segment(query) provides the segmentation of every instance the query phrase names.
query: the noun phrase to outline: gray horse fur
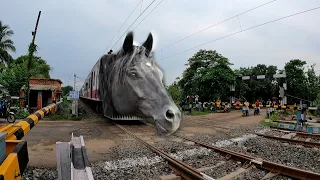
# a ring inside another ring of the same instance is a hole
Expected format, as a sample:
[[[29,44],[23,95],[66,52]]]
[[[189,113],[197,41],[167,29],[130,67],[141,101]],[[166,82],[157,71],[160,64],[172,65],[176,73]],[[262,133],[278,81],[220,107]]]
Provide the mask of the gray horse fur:
[[[165,87],[163,79],[164,74],[157,64],[151,51],[152,50],[153,40],[151,32],[142,46],[133,46],[133,33],[131,32],[127,34],[121,50],[115,54],[104,55],[100,60],[99,81],[99,96],[103,103],[103,107],[104,115],[110,116],[119,115],[137,116],[141,118],[146,119],[155,123],[159,133],[167,135],[173,133],[179,128],[181,119],[181,112],[168,94]]]

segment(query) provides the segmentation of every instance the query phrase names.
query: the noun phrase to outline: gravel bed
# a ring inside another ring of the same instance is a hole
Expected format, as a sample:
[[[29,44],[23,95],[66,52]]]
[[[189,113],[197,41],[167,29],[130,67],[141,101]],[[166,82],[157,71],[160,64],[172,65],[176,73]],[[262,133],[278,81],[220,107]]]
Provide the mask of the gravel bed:
[[[58,173],[56,169],[57,168],[39,168],[27,167],[24,172],[22,178],[22,180],[54,180],[58,179]]]
[[[193,139],[197,141],[206,143],[211,144],[212,144],[218,141],[229,139],[228,137],[216,137],[218,136],[214,134],[198,133],[200,134],[196,134],[190,138]]]
[[[207,175],[215,179],[218,178],[220,178],[230,173],[235,171],[240,168],[241,168],[241,162],[234,161],[232,160],[233,161],[228,161],[224,164],[215,168],[205,171],[203,172]]]
[[[243,125],[241,126],[236,126],[235,128],[231,129],[229,133],[228,132],[229,137],[238,137],[244,134],[249,134],[265,131],[269,130],[269,128],[261,126],[262,125],[249,125],[243,126]]]
[[[168,175],[174,173],[168,167],[166,163],[156,163],[152,165],[142,166],[137,166],[133,167],[114,170],[107,170],[103,167],[104,163],[102,162],[96,162],[98,163],[93,163],[91,164],[93,175],[95,180],[106,180],[104,179],[113,180],[128,180],[126,179],[138,180],[160,179],[159,177],[164,175]]]
[[[231,179],[234,180],[251,180],[262,179],[266,174],[267,176],[268,172],[260,169],[258,169],[254,167],[252,169],[247,172],[241,174],[237,177]]]
[[[267,135],[272,136],[281,137],[287,134],[290,134],[285,132],[272,130],[264,133]]]
[[[268,139],[261,137],[257,137],[249,140],[244,144],[247,149],[244,153],[250,155],[254,157],[259,157],[273,162],[278,163],[289,166],[320,173],[320,151],[313,148],[307,148],[293,145],[286,143],[282,143],[278,141]],[[241,152],[241,149],[235,145],[231,145],[227,147],[235,151]]]
[[[210,149],[204,148],[200,146],[196,146],[191,142],[186,141],[179,138],[173,137],[169,137],[165,140],[167,141],[161,141],[153,144],[155,146],[164,151],[168,153],[174,157],[195,168],[200,168],[206,166],[211,166],[222,160],[225,160],[225,157],[218,153],[217,153]]]
[[[316,142],[320,143],[320,138],[311,138],[310,142],[311,141],[312,142]]]

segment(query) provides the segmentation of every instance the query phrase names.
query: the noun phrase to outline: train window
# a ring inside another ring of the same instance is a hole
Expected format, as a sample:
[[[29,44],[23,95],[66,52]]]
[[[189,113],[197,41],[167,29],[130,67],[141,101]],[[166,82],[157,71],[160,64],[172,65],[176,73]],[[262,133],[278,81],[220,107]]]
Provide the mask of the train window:
[[[93,72],[93,86],[95,86],[95,72]]]

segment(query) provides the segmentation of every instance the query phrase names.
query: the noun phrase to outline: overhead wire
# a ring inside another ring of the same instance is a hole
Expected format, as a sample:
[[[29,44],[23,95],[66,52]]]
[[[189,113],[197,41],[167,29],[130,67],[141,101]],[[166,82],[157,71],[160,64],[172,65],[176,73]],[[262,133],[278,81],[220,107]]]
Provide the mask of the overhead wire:
[[[173,43],[168,45],[161,49],[162,50],[174,45],[191,37],[202,32],[211,28],[225,22],[235,18],[238,18],[239,21],[239,17],[237,16],[240,16],[254,10],[264,6],[266,5],[274,2],[278,0],[273,0],[258,6],[250,9],[248,10],[231,17],[217,23],[207,27],[188,36],[177,41]]]
[[[119,41],[127,32],[131,27],[141,16],[155,1],[156,0],[153,0],[140,14],[132,23],[120,37],[112,47],[111,49],[113,49],[115,46]]]
[[[131,16],[132,14],[143,0],[139,1],[135,8],[134,8],[126,19],[122,24],[116,33],[113,37],[110,42],[107,46],[107,47],[103,52],[102,54],[104,54],[104,52],[108,49],[112,42],[119,32],[123,26]]]
[[[303,11],[286,16],[276,19],[263,23],[253,26],[250,27],[246,29],[235,32],[219,38],[209,41],[205,43],[201,44],[198,45],[185,50],[174,54],[166,57],[161,60],[167,59],[180,54],[188,51],[195,48],[211,43],[228,37],[244,32],[261,26],[268,24],[284,19],[301,14],[315,10],[319,9],[320,7],[320,6],[315,8],[314,8]]]
[[[162,0],[148,13],[135,27],[134,26],[133,30],[137,28],[150,14],[164,1]]]

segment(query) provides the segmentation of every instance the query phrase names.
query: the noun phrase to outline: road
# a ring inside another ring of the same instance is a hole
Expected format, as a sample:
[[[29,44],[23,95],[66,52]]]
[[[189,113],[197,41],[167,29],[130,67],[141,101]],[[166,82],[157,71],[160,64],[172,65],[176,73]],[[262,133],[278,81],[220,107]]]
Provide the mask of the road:
[[[76,121],[65,121],[61,120],[57,121],[52,121],[42,120],[22,139],[28,141],[29,162],[28,166],[35,167],[56,167],[56,152],[55,143],[59,141],[70,141],[72,132],[76,135],[83,135],[85,140],[86,148],[90,162],[113,159],[108,154],[111,148],[122,143],[126,143],[128,141],[133,141],[133,139],[128,137],[123,131],[111,123],[101,118],[94,119],[96,120]],[[257,116],[252,115],[248,117],[242,117],[240,112],[222,113],[215,113],[202,116],[186,116],[183,121],[179,130],[182,133],[188,135],[192,135],[196,133],[205,133],[214,134],[218,137],[223,134],[227,134],[229,130],[224,128],[234,127],[238,125],[257,124],[264,119],[265,111],[261,111],[263,115]],[[160,137],[156,137],[157,135],[155,131],[151,126],[141,125],[126,125],[124,126],[137,135],[143,135],[145,140],[149,141],[160,140],[164,140]],[[0,125],[7,123],[0,120]]]

